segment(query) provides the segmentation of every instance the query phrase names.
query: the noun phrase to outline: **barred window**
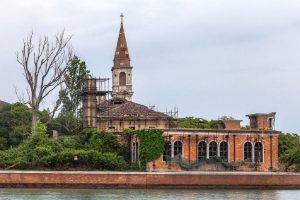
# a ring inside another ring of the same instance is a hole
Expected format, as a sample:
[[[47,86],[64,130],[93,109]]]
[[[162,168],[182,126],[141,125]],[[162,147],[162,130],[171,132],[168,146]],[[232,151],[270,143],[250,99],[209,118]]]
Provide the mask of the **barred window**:
[[[220,143],[220,157],[224,160],[228,161],[228,143],[225,141],[224,141]]]
[[[181,155],[182,155],[182,142],[180,141],[176,141],[174,144],[174,156]]]
[[[247,161],[252,162],[252,146],[251,142],[246,142],[244,145],[244,160]]]
[[[212,158],[217,156],[217,143],[215,141],[211,141],[213,142],[210,142],[209,147],[209,158]]]
[[[255,163],[256,162],[263,162],[263,146],[261,142],[256,142],[254,148]]]
[[[198,160],[205,160],[207,155],[207,146],[206,142],[202,141],[201,140],[198,144]]]

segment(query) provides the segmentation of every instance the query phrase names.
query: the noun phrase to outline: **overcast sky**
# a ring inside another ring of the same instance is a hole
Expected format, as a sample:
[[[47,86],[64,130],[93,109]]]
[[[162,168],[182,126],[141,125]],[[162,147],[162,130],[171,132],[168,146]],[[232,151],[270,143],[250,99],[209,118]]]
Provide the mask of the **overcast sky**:
[[[158,109],[164,111],[175,106],[179,107],[179,117],[191,116],[215,119],[223,115],[229,115],[242,120],[244,125],[249,123],[245,115],[258,112],[277,112],[276,129],[286,132],[300,132],[300,0],[253,0],[249,1],[233,0],[196,0],[192,1],[184,0],[124,0],[120,1],[108,0],[51,0],[46,1],[36,0],[0,0],[0,65],[1,69],[0,80],[0,99],[9,102],[17,102],[14,90],[15,85],[20,91],[24,90],[26,84],[21,68],[16,61],[16,52],[21,49],[23,41],[33,29],[36,36],[41,35],[47,35],[51,36],[65,28],[68,35],[73,35],[72,44],[79,57],[84,60],[94,76],[110,77],[112,62],[117,40],[120,23],[120,12],[125,13],[124,24],[126,36],[133,67],[133,75],[134,101],[147,105],[155,104]],[[44,106],[52,105],[50,99]]]

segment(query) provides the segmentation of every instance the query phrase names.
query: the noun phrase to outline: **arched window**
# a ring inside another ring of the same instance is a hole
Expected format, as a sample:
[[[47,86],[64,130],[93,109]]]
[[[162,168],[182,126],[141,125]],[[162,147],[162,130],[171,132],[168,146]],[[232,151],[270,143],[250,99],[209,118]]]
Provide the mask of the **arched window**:
[[[170,161],[171,155],[171,146],[172,148],[171,141],[170,143],[169,141],[165,143],[164,148],[163,157],[163,161]]]
[[[174,156],[181,155],[182,155],[182,142],[180,141],[176,141],[174,144]]]
[[[132,153],[131,151],[132,155],[132,162],[137,163],[137,162],[139,159],[139,146],[138,142],[134,142],[132,145]]]
[[[198,144],[198,160],[205,160],[207,156],[207,146],[206,142],[202,141],[201,140]]]
[[[121,72],[119,75],[119,85],[121,86],[125,86],[126,84],[126,73],[125,72]]]
[[[251,142],[246,142],[244,145],[244,160],[247,161],[251,162],[252,160],[252,146]]]
[[[217,143],[215,141],[211,141],[213,142],[210,142],[209,147],[209,158],[217,157]]]
[[[263,146],[261,142],[256,142],[254,148],[255,163],[256,162],[263,162]]]
[[[228,143],[225,141],[224,141],[220,143],[220,157],[224,160],[228,161]]]

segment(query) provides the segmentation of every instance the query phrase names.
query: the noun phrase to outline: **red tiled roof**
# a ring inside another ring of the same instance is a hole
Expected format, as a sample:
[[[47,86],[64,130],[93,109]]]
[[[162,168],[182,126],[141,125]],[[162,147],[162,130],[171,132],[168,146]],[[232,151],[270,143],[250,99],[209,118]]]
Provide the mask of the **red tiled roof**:
[[[98,117],[101,118],[126,118],[126,117],[130,118],[135,117],[133,118],[146,119],[164,119],[171,118],[171,117],[163,113],[155,111],[143,105],[133,102],[122,99],[115,99],[111,99],[113,100],[106,101],[101,104],[103,106],[110,106],[105,111],[98,113]],[[120,104],[116,104],[116,101],[117,100],[117,101]]]

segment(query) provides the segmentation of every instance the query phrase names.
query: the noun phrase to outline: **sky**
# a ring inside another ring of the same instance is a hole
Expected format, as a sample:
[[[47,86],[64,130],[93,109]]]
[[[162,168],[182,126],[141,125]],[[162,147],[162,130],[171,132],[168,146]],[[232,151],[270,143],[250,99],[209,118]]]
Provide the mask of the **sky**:
[[[242,126],[250,123],[245,114],[276,112],[276,129],[285,132],[300,133],[300,0],[253,0],[249,1],[233,0],[91,0],[8,0],[1,0],[0,13],[0,99],[12,103],[18,100],[15,93],[15,87],[20,93],[26,89],[26,83],[21,67],[16,60],[16,52],[21,49],[23,40],[33,31],[36,37],[47,35],[51,38],[57,33],[65,29],[67,35],[72,35],[72,45],[79,58],[85,62],[95,77],[111,77],[112,62],[120,26],[120,13],[124,13],[124,27],[133,68],[133,101],[146,105],[155,105],[158,110],[163,111],[178,107],[180,117],[190,116],[214,119],[226,115],[242,120]],[[43,107],[52,107],[54,98],[50,97],[43,103]]]

